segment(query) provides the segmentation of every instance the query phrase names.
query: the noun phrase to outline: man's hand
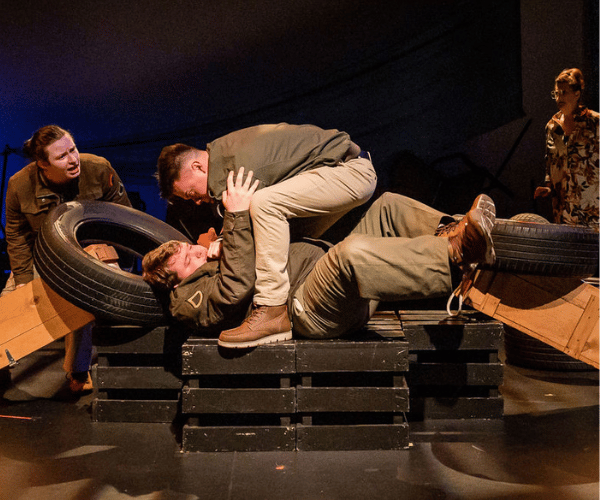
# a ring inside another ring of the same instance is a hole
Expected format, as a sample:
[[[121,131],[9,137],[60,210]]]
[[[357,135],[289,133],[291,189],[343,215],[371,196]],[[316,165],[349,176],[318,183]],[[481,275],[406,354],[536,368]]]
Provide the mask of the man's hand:
[[[259,184],[259,179],[252,183],[253,171],[249,171],[245,181],[243,181],[244,173],[244,166],[240,168],[234,182],[234,172],[230,170],[227,180],[227,190],[223,192],[223,205],[228,212],[236,212],[249,210],[251,199]]]

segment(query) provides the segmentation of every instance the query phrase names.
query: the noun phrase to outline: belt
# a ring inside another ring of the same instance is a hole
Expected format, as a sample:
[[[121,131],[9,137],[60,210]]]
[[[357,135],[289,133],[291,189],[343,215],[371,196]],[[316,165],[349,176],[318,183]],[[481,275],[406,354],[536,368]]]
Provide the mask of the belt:
[[[360,158],[366,159],[370,161],[372,161],[370,152],[362,150],[357,154],[348,154],[344,157],[342,161],[348,161],[353,159]]]

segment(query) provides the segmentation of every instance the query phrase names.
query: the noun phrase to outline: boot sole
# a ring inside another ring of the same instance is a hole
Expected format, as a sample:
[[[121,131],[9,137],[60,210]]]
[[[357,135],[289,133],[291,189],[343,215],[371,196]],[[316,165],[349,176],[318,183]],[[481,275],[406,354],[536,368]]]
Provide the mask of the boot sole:
[[[292,332],[288,331],[263,337],[259,339],[249,341],[239,342],[229,342],[219,339],[217,344],[222,347],[234,349],[249,348],[272,343],[276,343],[291,340],[292,338]]]
[[[470,210],[478,210],[474,213],[470,213],[469,217],[481,231],[486,241],[486,245],[485,264],[492,265],[495,261],[495,253],[491,234],[496,218],[494,201],[489,196],[481,194],[477,197]]]

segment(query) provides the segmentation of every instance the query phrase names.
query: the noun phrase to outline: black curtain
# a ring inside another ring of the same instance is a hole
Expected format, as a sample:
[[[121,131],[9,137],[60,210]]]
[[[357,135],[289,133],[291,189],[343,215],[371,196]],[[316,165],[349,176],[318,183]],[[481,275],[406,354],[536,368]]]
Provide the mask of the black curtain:
[[[398,155],[410,155],[427,165],[455,150],[466,140],[523,116],[521,84],[520,9],[519,0],[471,0],[457,3],[450,15],[435,24],[428,23],[425,15],[421,26],[411,28],[411,36],[389,36],[384,39],[373,37],[373,43],[340,58],[340,65],[315,78],[312,86],[305,81],[298,87],[262,76],[260,70],[249,77],[248,89],[255,89],[247,98],[235,95],[235,106],[225,107],[204,118],[200,114],[193,123],[142,137],[133,135],[110,143],[82,144],[79,149],[103,155],[111,159],[127,182],[151,182],[148,173],[153,169],[161,147],[172,142],[184,142],[202,147],[211,140],[233,130],[256,124],[286,121],[290,123],[311,123],[327,128],[346,130],[360,146],[371,151],[380,177],[380,185],[384,188],[398,176]]]

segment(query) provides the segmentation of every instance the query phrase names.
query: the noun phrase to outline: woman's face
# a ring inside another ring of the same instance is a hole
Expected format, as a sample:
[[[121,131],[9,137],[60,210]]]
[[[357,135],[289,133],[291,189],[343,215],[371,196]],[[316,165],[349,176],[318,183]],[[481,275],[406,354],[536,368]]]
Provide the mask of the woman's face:
[[[555,100],[558,108],[565,114],[572,114],[577,108],[581,91],[574,92],[567,83],[557,83],[554,90]]]
[[[38,165],[42,168],[47,179],[56,184],[64,184],[76,178],[80,175],[80,156],[72,137],[68,133],[66,135],[46,147],[47,161],[39,160]]]

